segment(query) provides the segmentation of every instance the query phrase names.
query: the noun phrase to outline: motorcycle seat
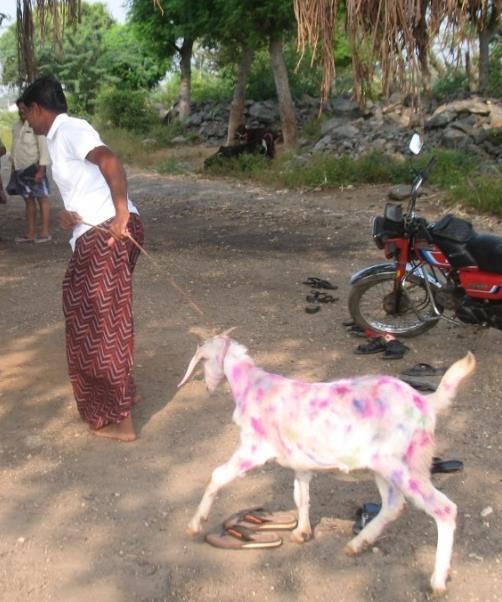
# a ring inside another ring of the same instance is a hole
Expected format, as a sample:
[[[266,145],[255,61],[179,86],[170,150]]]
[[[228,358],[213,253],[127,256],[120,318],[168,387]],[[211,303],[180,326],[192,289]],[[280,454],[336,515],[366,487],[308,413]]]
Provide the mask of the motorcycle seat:
[[[498,273],[502,273],[502,237],[488,234],[479,234],[475,233],[466,243],[467,250],[475,260],[480,270],[487,272]]]

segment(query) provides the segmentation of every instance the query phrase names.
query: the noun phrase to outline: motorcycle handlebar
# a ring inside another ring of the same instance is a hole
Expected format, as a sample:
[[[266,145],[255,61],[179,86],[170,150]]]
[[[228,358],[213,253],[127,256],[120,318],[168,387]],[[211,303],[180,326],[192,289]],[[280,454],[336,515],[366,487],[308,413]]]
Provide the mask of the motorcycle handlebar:
[[[424,180],[428,175],[437,161],[436,160],[433,156],[429,161],[426,166],[422,172],[422,176]]]

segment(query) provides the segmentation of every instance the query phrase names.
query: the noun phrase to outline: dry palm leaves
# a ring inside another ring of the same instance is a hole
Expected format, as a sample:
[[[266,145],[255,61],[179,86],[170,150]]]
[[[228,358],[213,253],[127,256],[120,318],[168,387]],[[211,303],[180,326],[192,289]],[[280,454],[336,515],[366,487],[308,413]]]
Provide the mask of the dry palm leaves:
[[[439,32],[452,34],[449,39],[462,39],[467,21],[483,22],[487,17],[490,0],[346,0],[346,28],[353,47],[354,94],[357,100],[363,103],[377,64],[380,71],[384,93],[388,93],[392,82],[399,83],[402,90],[417,93],[419,86],[428,75],[428,55],[430,42]],[[300,50],[304,51],[307,44],[315,50],[319,47],[324,71],[324,79],[322,87],[322,98],[326,100],[330,87],[330,81],[334,73],[333,43],[335,34],[337,10],[341,0],[294,0],[295,10],[298,26],[298,39]]]
[[[17,0],[17,8],[16,12],[19,77],[19,84],[33,81],[37,74],[37,68],[34,49],[34,33],[35,29],[34,22],[34,12],[42,37],[46,34],[49,22],[54,45],[59,45],[66,24],[76,24],[79,19],[81,0]]]

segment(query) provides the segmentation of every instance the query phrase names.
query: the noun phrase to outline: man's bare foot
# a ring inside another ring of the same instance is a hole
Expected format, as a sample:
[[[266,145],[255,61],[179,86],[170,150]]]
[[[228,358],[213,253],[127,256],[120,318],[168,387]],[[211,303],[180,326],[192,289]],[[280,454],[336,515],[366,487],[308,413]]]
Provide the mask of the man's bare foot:
[[[92,434],[101,437],[109,438],[125,442],[131,442],[137,439],[131,414],[117,424],[110,424],[98,430],[91,430]]]

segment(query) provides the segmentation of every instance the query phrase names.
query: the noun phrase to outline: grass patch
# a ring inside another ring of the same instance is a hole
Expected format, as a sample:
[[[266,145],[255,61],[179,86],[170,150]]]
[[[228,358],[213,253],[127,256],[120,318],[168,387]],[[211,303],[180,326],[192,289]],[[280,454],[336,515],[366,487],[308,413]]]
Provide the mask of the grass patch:
[[[455,204],[460,202],[473,208],[480,212],[489,213],[502,217],[502,170],[499,169],[498,173],[474,177],[467,177],[450,188],[445,198],[446,202],[451,204]]]

